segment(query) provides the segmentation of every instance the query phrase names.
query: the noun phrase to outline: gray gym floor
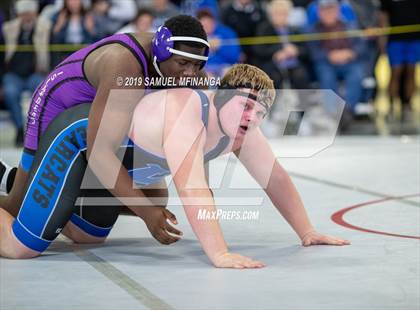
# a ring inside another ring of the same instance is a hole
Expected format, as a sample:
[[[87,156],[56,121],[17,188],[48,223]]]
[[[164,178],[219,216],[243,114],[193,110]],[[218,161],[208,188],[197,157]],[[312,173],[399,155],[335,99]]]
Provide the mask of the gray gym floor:
[[[184,235],[182,240],[172,246],[162,246],[150,236],[142,221],[134,217],[121,216],[106,243],[100,246],[75,245],[63,237],[59,237],[42,257],[29,260],[16,260],[0,259],[0,309],[7,309],[382,309],[420,309],[420,136],[403,136],[399,137],[338,137],[332,146],[317,155],[307,158],[279,158],[291,175],[304,201],[313,224],[321,232],[350,239],[353,245],[342,247],[320,246],[305,248],[300,246],[298,238],[266,198],[260,206],[255,206],[264,194],[259,190],[248,190],[254,184],[240,166],[233,175],[231,185],[237,188],[230,191],[215,190],[216,197],[231,206],[219,206],[224,209],[259,211],[259,220],[222,220],[221,225],[231,250],[264,261],[268,267],[256,270],[234,270],[214,268],[203,253],[188,224],[180,206],[169,207],[177,216]],[[334,213],[352,206],[358,207],[344,213],[343,220],[358,229],[350,229],[336,223],[330,218]],[[18,162],[18,149],[2,148],[2,157],[10,163]],[[271,141],[278,155],[288,148],[287,139]],[[211,164],[214,169],[222,168],[225,158]]]

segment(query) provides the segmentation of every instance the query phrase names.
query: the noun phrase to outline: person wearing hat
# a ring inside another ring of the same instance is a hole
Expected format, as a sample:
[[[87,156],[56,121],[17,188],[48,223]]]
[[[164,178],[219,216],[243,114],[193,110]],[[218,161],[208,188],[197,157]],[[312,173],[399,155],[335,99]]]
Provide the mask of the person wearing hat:
[[[361,60],[366,52],[364,39],[356,37],[350,37],[343,36],[330,38],[323,40],[309,42],[310,51],[314,65],[315,72],[321,89],[330,89],[339,94],[339,83],[343,81],[344,98],[346,103],[345,112],[346,119],[350,119],[354,111],[356,105],[361,97],[362,89],[361,82],[364,76],[364,74]],[[356,29],[356,25],[347,24],[340,19],[339,2],[336,0],[318,0],[318,12],[320,19],[309,31],[313,33],[323,33],[327,35],[330,33],[343,32]],[[332,114],[336,112],[336,103],[334,99],[330,98],[325,98],[326,109]]]
[[[15,142],[17,146],[22,146],[24,135],[24,124],[22,116],[21,99],[22,91],[27,90],[33,93],[49,70],[49,62],[50,62],[48,50],[49,38],[51,25],[49,21],[38,16],[38,2],[34,0],[18,0],[15,4],[15,11],[18,17],[4,23],[2,29],[3,34],[6,47],[5,56],[5,60],[6,72],[3,77],[4,98],[6,106],[11,113],[12,119],[17,131]],[[34,51],[19,51],[18,45],[34,45]]]
[[[357,22],[357,17],[355,12],[351,4],[347,1],[342,1],[334,0],[331,2],[328,0],[323,4],[330,3],[337,3],[339,6],[339,12],[340,20],[345,23],[352,23]],[[320,0],[313,0],[307,7],[306,13],[307,15],[307,21],[308,25],[313,25],[319,22],[319,6]]]

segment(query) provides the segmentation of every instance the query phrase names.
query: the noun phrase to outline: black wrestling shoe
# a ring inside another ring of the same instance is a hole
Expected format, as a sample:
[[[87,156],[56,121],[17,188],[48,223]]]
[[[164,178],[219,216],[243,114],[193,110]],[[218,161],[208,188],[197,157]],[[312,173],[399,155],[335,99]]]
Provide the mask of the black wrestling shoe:
[[[3,182],[3,177],[5,176],[7,169],[8,166],[4,163],[2,159],[0,159],[0,195],[7,195],[7,191],[6,186],[7,188],[6,183],[8,182]]]
[[[7,195],[10,191],[13,185],[14,180],[16,175],[17,168],[8,166],[0,157],[0,195],[4,195],[3,196]]]

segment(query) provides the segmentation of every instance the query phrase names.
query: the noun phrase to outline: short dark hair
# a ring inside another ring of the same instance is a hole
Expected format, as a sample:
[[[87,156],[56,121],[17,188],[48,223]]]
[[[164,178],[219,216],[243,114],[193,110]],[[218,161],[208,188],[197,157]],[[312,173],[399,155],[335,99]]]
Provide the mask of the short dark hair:
[[[177,15],[167,20],[163,25],[168,28],[171,32],[173,36],[187,36],[200,38],[207,41],[207,35],[203,28],[201,23],[197,19],[192,16],[188,15]],[[181,41],[180,43],[184,44],[191,47],[198,47],[200,48],[205,46],[199,42]],[[175,43],[175,48],[177,48],[176,46],[178,42]]]
[[[202,9],[198,11],[197,10],[196,16],[198,20],[201,20],[201,18],[205,18],[205,17],[213,19],[215,19],[215,18],[212,12],[211,11],[211,10],[204,8],[206,9]]]
[[[154,13],[150,9],[146,8],[139,8],[139,9],[136,16],[133,20],[136,21],[142,16],[144,15],[148,15],[152,17],[154,17]]]

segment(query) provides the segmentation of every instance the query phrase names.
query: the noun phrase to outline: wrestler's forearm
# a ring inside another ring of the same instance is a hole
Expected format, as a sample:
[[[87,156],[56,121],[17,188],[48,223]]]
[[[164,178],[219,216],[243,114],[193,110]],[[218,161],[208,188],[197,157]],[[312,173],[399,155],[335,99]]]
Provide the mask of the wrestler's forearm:
[[[89,164],[92,170],[98,178],[101,183],[118,199],[125,205],[131,209],[137,215],[141,216],[141,208],[137,207],[140,205],[151,205],[150,199],[146,198],[142,191],[139,189],[134,188],[132,179],[129,175],[127,169],[122,164],[120,160],[112,151],[109,155],[105,150],[102,152],[97,152],[102,155],[96,155],[95,158],[89,157]]]
[[[205,190],[201,191],[189,191],[183,192],[181,198],[184,204],[184,209],[188,220],[204,251],[211,261],[213,262],[216,257],[227,252],[228,250],[220,225],[217,219],[212,219],[211,215],[215,213],[216,209],[214,204],[214,200],[209,190]]]
[[[301,239],[306,233],[314,229],[307,214],[302,201],[290,177],[284,169],[279,164],[275,164],[266,192],[273,203],[278,210],[291,226]]]

